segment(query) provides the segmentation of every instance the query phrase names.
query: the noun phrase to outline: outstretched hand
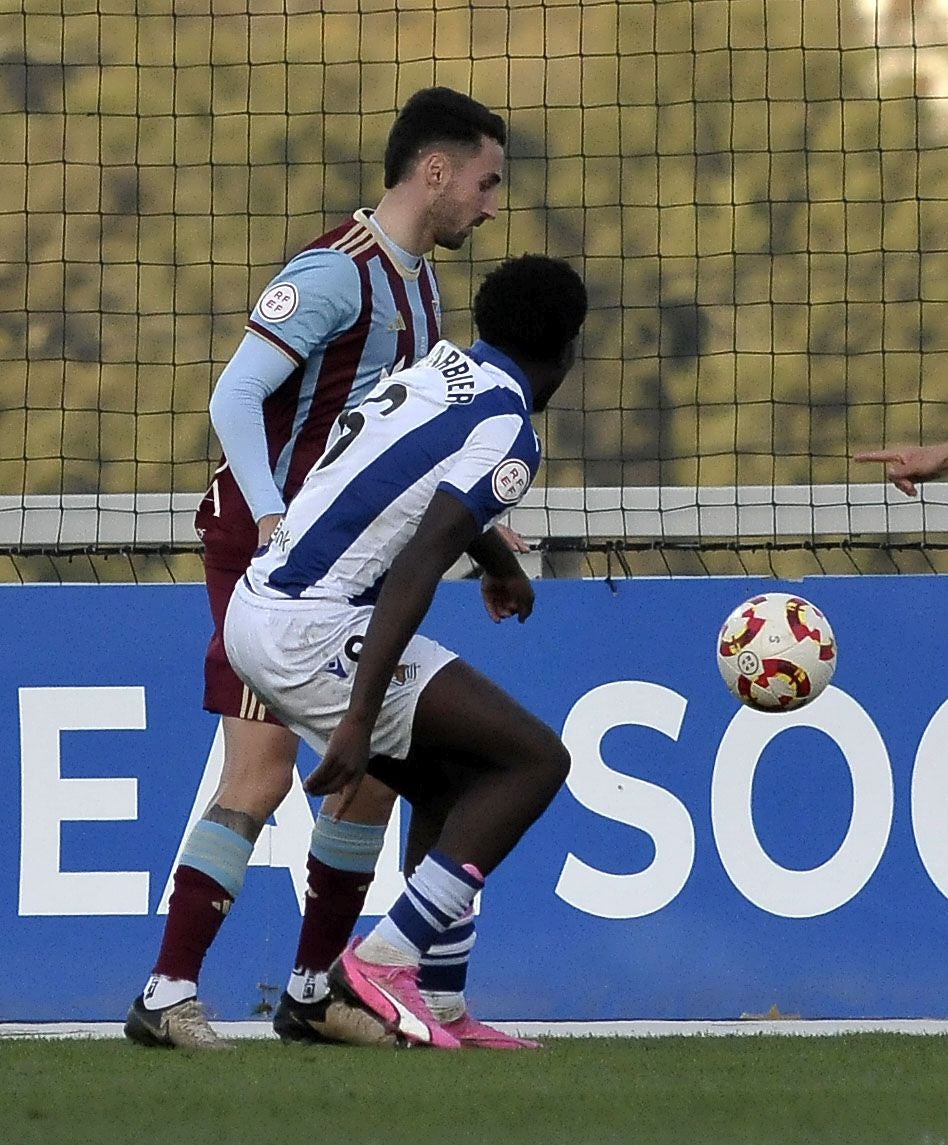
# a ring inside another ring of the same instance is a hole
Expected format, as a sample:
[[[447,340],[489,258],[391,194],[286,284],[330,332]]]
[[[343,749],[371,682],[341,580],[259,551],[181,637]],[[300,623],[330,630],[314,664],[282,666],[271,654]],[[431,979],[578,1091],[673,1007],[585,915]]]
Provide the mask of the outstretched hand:
[[[321,762],[304,781],[304,789],[309,795],[322,796],[338,792],[340,797],[333,819],[338,819],[344,814],[352,802],[364,777],[369,760],[371,729],[346,715],[333,733]]]
[[[481,579],[481,592],[485,607],[492,620],[497,623],[516,614],[521,624],[532,614],[534,604],[535,594],[530,580],[522,573],[506,576],[500,576],[484,573]]]
[[[942,476],[948,471],[948,443],[923,446],[909,446],[860,452],[854,455],[856,462],[880,462],[886,464],[886,474],[896,487],[909,496],[917,496],[916,482]]]

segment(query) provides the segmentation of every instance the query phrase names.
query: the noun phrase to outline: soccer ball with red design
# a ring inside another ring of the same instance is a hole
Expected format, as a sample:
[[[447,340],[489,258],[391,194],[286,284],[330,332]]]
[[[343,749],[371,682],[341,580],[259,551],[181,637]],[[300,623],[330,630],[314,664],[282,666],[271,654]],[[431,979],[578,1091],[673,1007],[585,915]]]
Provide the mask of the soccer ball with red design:
[[[782,593],[765,593],[746,600],[727,617],[718,635],[717,660],[719,669],[729,689],[743,703],[761,711],[781,711],[794,709],[812,701],[824,691],[833,676],[837,659],[837,647],[833,632],[824,614],[810,602],[798,596]]]

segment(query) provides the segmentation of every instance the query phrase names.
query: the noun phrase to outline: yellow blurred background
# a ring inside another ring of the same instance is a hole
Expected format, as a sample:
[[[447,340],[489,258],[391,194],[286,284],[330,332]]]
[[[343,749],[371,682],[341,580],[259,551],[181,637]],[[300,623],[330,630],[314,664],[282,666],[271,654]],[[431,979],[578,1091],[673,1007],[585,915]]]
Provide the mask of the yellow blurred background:
[[[538,250],[567,257],[585,274],[592,302],[579,368],[546,418],[543,482],[551,486],[798,484],[882,479],[847,461],[857,447],[948,436],[948,90],[938,87],[948,68],[948,20],[938,21],[936,0],[871,4],[863,0],[544,0],[187,0],[8,0],[0,3],[0,494],[200,491],[218,454],[206,417],[209,394],[259,291],[287,257],[353,209],[379,199],[384,140],[397,108],[417,88],[438,82],[469,92],[509,118],[510,140],[505,210],[463,253],[437,256],[448,337],[470,338],[469,300],[484,269],[509,253]]]

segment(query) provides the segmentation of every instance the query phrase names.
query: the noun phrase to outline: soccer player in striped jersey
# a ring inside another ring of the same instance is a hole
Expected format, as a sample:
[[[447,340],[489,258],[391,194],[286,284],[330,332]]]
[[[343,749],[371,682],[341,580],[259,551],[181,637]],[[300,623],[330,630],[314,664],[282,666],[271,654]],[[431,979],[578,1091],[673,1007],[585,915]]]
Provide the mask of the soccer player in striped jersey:
[[[476,227],[496,216],[506,134],[503,120],[466,95],[438,86],[417,92],[404,106],[390,132],[384,161],[385,193],[374,211],[360,210],[292,258],[264,290],[249,319],[244,337],[216,384],[210,414],[225,454],[196,516],[196,528],[203,539],[206,582],[215,629],[206,658],[204,707],[223,717],[225,756],[219,790],[188,838],[178,866],[162,944],[150,979],[130,1010],[125,1033],[141,1044],[221,1048],[196,996],[202,962],[243,883],[247,864],[259,832],[290,789],[299,741],[232,672],[222,644],[223,619],[231,593],[258,546],[264,543],[325,445],[327,433],[341,413],[355,406],[378,381],[428,353],[439,337],[440,312],[436,279],[425,255],[436,246],[458,250]],[[309,865],[309,886],[298,959],[310,972],[292,977],[274,1019],[279,1033],[289,1040],[317,1041],[332,1036],[332,1007],[324,972],[345,944],[364,902],[396,795],[369,778],[343,817],[328,799],[314,828]],[[462,924],[431,957],[432,974],[461,981],[473,936],[472,924]]]
[[[367,771],[405,777],[417,806],[424,807],[427,786],[440,814],[436,842],[411,873],[404,894],[366,939],[349,944],[329,972],[333,985],[355,1003],[352,1013],[376,1016],[391,1037],[447,1049],[460,1049],[474,1020],[419,985],[418,966],[432,944],[468,913],[477,890],[548,804],[565,779],[570,759],[556,733],[450,651],[417,633],[442,575],[465,551],[484,568],[484,599],[491,617],[528,619],[534,594],[513,553],[488,527],[526,493],[540,463],[540,444],[529,417],[544,408],[569,371],[587,304],[583,281],[564,261],[529,254],[506,262],[488,275],[475,297],[474,314],[480,340],[466,352],[443,340],[416,366],[381,382],[359,406],[340,415],[324,453],[235,590],[225,621],[225,647],[236,672],[283,722],[311,742],[323,758],[304,785],[312,795],[338,794],[342,812],[357,796]],[[440,763],[462,755],[470,774],[445,798]]]

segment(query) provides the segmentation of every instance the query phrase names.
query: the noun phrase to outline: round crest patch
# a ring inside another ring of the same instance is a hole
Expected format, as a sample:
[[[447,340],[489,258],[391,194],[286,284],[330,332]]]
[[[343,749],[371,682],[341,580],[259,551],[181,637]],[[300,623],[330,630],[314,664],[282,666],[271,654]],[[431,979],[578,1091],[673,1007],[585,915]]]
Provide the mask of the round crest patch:
[[[257,309],[261,316],[268,321],[278,323],[286,320],[296,311],[299,301],[298,291],[294,284],[287,282],[275,284],[268,288],[261,297],[257,305]]]
[[[522,461],[518,459],[508,459],[496,466],[492,474],[492,489],[498,500],[507,503],[512,503],[518,501],[530,485],[530,472],[528,466]]]

